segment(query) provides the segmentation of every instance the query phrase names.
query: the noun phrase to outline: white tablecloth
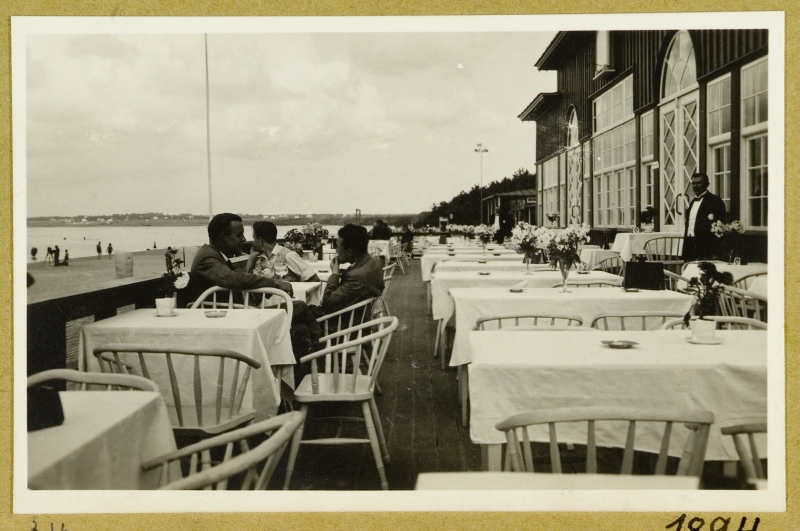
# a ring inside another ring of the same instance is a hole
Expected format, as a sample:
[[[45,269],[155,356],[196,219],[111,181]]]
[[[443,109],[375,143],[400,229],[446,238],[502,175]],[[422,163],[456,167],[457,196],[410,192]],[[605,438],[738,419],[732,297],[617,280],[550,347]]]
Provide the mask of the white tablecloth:
[[[127,391],[69,391],[59,393],[65,417],[63,425],[28,433],[28,467],[29,489],[155,489],[158,485],[161,470],[142,472],[141,463],[177,449],[168,413],[160,394],[155,392]],[[181,477],[177,468],[174,477]]]
[[[536,265],[531,273],[526,275],[524,271],[493,271],[488,275],[481,275],[477,272],[445,272],[437,271],[431,283],[432,297],[432,310],[433,318],[449,320],[456,308],[449,290],[456,288],[484,287],[525,288],[550,288],[555,284],[562,281],[561,271],[555,271],[546,265]],[[621,277],[600,271],[594,271],[584,274],[572,273],[576,279],[585,280],[606,280],[619,281]]]
[[[753,421],[767,415],[767,334],[761,331],[717,331],[718,336],[725,340],[719,345],[693,345],[684,340],[691,334],[685,330],[634,332],[472,332],[473,360],[469,368],[469,387],[471,411],[470,433],[473,443],[496,444],[505,442],[503,434],[494,428],[496,423],[512,415],[537,408],[602,405],[653,408],[705,409],[715,413],[715,423],[711,427],[706,460],[739,460],[731,439],[720,434],[720,427]],[[664,424],[637,424],[636,449],[657,452]],[[585,424],[561,424],[557,428],[560,441],[586,444]],[[598,422],[597,445],[624,446],[625,428],[611,433],[602,430]],[[680,455],[688,429],[675,425],[670,455]],[[635,348],[624,350],[611,349],[601,344],[602,339],[631,340],[639,343]],[[548,441],[546,427],[534,434],[534,441]],[[762,456],[767,456],[764,444]]]
[[[583,249],[580,253],[581,262],[586,263],[589,269],[593,269],[597,264],[606,259],[620,256],[619,252],[611,250],[599,249]]]
[[[445,261],[438,263],[432,276],[434,279],[439,273],[452,272],[483,272],[506,271],[526,271],[526,264],[522,262],[504,261],[498,261],[482,263],[476,262],[452,261]],[[548,264],[531,264],[530,270],[547,269],[553,270]]]
[[[512,293],[506,288],[454,288],[450,290],[456,309],[456,332],[450,366],[458,366],[472,361],[469,333],[474,327],[478,318],[491,315],[541,315],[578,316],[582,318],[585,326],[589,326],[596,315],[607,313],[641,311],[688,312],[692,302],[691,296],[667,290],[657,291],[642,290],[632,293],[613,287],[581,288],[572,287],[570,293],[562,293],[560,288],[528,289],[521,293]]]
[[[682,237],[682,234],[670,232],[655,232],[649,233],[639,232],[637,233],[617,233],[613,244],[611,250],[618,252],[625,261],[630,261],[636,255],[644,255],[644,245],[648,240],[661,237]]]
[[[471,246],[455,247],[451,248],[443,247],[431,248],[424,254],[454,254],[458,255],[467,254],[483,254],[484,252],[480,246],[476,246]],[[507,254],[519,254],[514,250],[503,247],[496,244],[493,246],[487,246],[485,253],[493,255],[498,254],[502,255]]]
[[[294,293],[294,299],[303,301],[310,305],[320,305],[321,303],[323,291],[322,286],[322,282],[291,282]]]
[[[289,335],[285,330],[287,316],[285,310],[269,309],[240,309],[228,310],[224,318],[207,318],[202,310],[178,309],[176,317],[157,317],[154,309],[140,309],[83,326],[81,338],[79,366],[82,370],[101,371],[92,352],[95,347],[108,343],[140,343],[158,345],[189,345],[202,348],[223,348],[243,354],[262,363],[261,368],[253,371],[245,398],[245,407],[255,407],[257,421],[276,415],[279,402],[279,385],[275,375],[280,375],[287,384],[294,385],[292,365],[296,364]],[[176,370],[186,370],[182,375],[181,396],[192,396],[192,362],[185,358]],[[167,404],[173,404],[168,377],[151,373],[152,378],[158,383]],[[204,382],[217,382],[218,362],[201,365]],[[213,401],[215,396],[204,393],[204,398]]]
[[[751,263],[744,265],[737,265],[719,261],[712,261],[718,271],[723,272],[730,272],[736,281],[745,276],[753,274],[767,273],[768,268],[766,263]],[[766,277],[750,278],[746,290],[754,291],[764,296],[767,296],[767,284]],[[681,274],[684,278],[700,277],[700,272],[696,262],[691,262],[686,264]],[[684,289],[686,283],[680,280],[677,285],[678,289]]]
[[[426,282],[432,280],[432,270],[438,263],[449,261],[472,262],[478,263],[481,262],[510,262],[523,263],[523,255],[517,254],[502,254],[496,256],[488,252],[485,255],[479,252],[472,254],[459,254],[452,256],[446,253],[440,254],[427,254],[422,256],[420,260],[422,280]]]
[[[388,257],[389,253],[390,240],[369,240],[368,246],[368,250],[371,254],[375,249],[381,256]]]

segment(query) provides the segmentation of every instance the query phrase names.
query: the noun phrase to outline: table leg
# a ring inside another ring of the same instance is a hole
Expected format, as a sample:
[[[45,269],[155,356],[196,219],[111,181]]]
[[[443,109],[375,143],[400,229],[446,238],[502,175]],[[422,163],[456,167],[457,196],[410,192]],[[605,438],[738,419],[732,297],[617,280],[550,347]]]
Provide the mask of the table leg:
[[[426,283],[426,294],[427,292],[426,303],[427,313],[428,315],[432,315],[432,301],[431,282],[429,281],[427,282]]]
[[[502,471],[502,444],[481,444],[482,470],[487,471]]]

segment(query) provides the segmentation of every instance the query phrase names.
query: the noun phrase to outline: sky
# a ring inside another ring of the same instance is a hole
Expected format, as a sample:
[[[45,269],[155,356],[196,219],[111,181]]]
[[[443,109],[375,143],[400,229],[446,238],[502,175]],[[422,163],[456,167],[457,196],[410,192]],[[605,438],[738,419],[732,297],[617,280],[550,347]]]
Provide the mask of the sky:
[[[538,72],[534,64],[556,33],[552,32],[296,33],[208,34],[211,158],[213,211],[255,214],[364,213],[418,213],[481,182],[481,156],[474,151],[479,142],[490,151],[483,155],[483,184],[511,176],[520,167],[535,172],[535,124],[516,118],[539,93],[556,90],[555,72]],[[140,34],[29,35],[26,41],[27,216],[101,215],[146,212],[208,214],[208,185],[204,45],[204,34]]]

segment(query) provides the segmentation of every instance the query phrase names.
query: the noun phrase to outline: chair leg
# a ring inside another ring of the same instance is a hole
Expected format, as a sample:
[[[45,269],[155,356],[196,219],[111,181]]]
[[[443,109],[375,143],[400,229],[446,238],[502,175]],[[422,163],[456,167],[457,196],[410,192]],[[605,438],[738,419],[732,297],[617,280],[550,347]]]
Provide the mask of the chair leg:
[[[440,319],[437,323],[437,330],[435,340],[435,344],[433,357],[436,358],[438,354],[438,352],[440,341],[440,336],[442,332],[443,322],[445,321],[441,320]]]
[[[462,426],[467,427],[469,424],[469,419],[468,410],[469,404],[468,381],[468,372],[467,365],[458,365],[459,373],[459,387],[462,410]]]
[[[375,426],[373,422],[372,415],[370,411],[370,407],[365,400],[362,404],[362,411],[365,421],[370,442],[376,465],[381,482],[381,488],[384,490],[389,490],[382,459],[380,445],[377,438]]]
[[[284,490],[288,490],[293,472],[296,459],[302,438],[304,426],[309,406],[306,404],[302,404],[300,410],[300,411],[303,416],[303,421],[294,435],[292,441],[283,488]]]
[[[441,369],[445,371],[446,365],[446,360],[447,338],[447,325],[446,321],[442,318],[442,324],[443,322],[440,338],[439,336],[441,355]]]
[[[381,450],[384,463],[390,463],[390,457],[388,452],[388,448],[385,437],[376,403],[374,397],[369,399],[369,404],[376,430]]]

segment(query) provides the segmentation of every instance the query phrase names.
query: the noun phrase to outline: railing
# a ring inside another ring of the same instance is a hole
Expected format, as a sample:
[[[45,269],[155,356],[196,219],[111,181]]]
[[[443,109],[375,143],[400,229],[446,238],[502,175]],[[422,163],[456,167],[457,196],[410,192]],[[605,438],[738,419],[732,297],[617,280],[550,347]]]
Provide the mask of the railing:
[[[154,301],[159,295],[160,275],[147,275],[99,283],[91,288],[82,288],[64,291],[56,295],[29,297],[27,307],[27,375],[55,368],[65,368],[67,356],[67,322],[92,316],[98,321],[116,315],[119,308],[133,305],[137,308],[145,308],[154,307]]]

